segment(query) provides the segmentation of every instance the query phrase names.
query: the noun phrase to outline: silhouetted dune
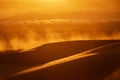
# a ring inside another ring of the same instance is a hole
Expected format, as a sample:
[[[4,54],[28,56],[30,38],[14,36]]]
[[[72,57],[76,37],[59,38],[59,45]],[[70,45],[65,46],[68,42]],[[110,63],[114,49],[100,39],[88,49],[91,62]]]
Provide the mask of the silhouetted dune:
[[[103,40],[89,40],[87,41],[72,41],[64,42],[54,43],[46,44],[42,46],[32,49],[28,51],[23,52],[15,51],[6,51],[5,53],[1,53],[0,58],[0,63],[12,64],[23,65],[28,65],[26,64],[31,65],[36,64],[45,63],[49,61],[55,60],[61,58],[69,56],[74,54],[79,53],[83,51],[87,51],[86,50],[94,48],[100,46],[116,42],[119,42],[119,40],[109,40],[111,41],[106,40],[102,41]]]
[[[113,72],[120,67],[120,43],[116,44],[114,44],[100,49],[94,50],[93,53],[99,53],[96,55],[90,56],[85,58],[79,59],[66,63],[54,66],[38,71],[32,73],[24,74],[26,75],[17,76],[10,79],[15,80],[102,80]],[[22,70],[29,68],[33,66],[42,64],[58,59],[73,55],[87,50],[95,48],[101,46],[114,43],[120,42],[119,40],[89,40],[87,41],[72,41],[66,42],[52,43],[48,44],[32,49],[28,51],[23,52],[15,51],[9,51],[5,53],[2,53],[1,51],[0,60],[0,65],[1,65],[5,66],[7,63],[7,67],[3,68],[5,67],[0,68],[2,71],[0,72],[4,74],[7,76],[16,72]],[[4,70],[5,69],[7,70]]]

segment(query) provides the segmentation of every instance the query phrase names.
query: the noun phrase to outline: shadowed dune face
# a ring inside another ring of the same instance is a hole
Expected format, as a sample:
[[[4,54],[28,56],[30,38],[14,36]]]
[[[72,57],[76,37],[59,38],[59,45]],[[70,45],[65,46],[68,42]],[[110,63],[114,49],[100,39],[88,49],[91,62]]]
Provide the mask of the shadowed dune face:
[[[5,55],[3,51],[3,53],[1,52],[2,55],[0,55],[0,63],[9,64],[24,65],[30,65],[28,66],[43,64],[47,62],[62,58],[76,54],[90,49],[104,45],[113,43],[118,42],[120,41],[118,40],[102,40],[104,41],[100,40],[84,40],[86,41],[82,40],[84,41],[72,41],[64,42],[54,43],[46,44],[42,46],[35,48],[32,49],[28,51],[23,52],[15,51],[7,51]]]
[[[6,80],[4,78],[0,77],[0,80]]]
[[[120,69],[117,69],[114,73],[107,77],[105,80],[119,80],[120,78]]]
[[[95,55],[79,59],[68,62],[63,64],[57,65],[44,69],[32,73],[24,74],[26,75],[17,76],[10,79],[13,80],[45,80],[43,79],[48,80],[102,80],[106,77],[111,74],[120,67],[120,44],[118,44],[120,43],[116,44],[99,49],[93,51],[92,53],[97,53],[97,55]],[[0,64],[8,64],[6,68],[9,68],[10,68],[11,64],[14,67],[16,67],[16,69],[11,68],[11,71],[8,69],[8,73],[7,70],[5,70],[3,72],[6,76],[24,69],[26,69],[36,65],[41,65],[48,62],[58,59],[73,55],[91,49],[101,46],[114,43],[120,42],[119,40],[112,40],[98,41],[92,40],[94,41],[76,41],[64,42],[48,44],[29,50],[31,51],[20,52],[10,51],[6,53],[8,54],[1,54],[0,57]],[[17,65],[19,66],[16,66]]]

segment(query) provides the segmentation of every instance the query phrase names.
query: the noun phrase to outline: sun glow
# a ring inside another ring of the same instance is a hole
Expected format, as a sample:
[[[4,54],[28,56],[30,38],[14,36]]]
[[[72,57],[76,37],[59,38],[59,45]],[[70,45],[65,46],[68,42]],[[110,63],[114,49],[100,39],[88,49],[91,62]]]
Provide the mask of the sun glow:
[[[67,13],[85,13],[85,14],[90,12],[91,13],[110,13],[108,12],[112,13],[115,12],[113,13],[117,13],[119,12],[119,8],[120,8],[118,3],[120,2],[116,2],[116,0],[112,1],[114,0],[103,0],[105,1],[101,0],[1,0],[0,3],[0,10],[1,10],[0,14],[0,18],[6,18],[15,16],[30,14],[34,13],[39,14],[39,13],[41,14],[45,14],[45,15],[50,13],[59,14],[64,13],[62,14]]]
[[[69,3],[69,1],[65,0],[40,0],[36,1],[35,2],[35,3],[38,2],[38,5],[40,2],[41,5],[45,5],[42,7],[46,8],[44,7],[49,7],[54,6],[54,8],[58,6],[62,6],[61,7],[65,5],[67,6]]]
[[[38,5],[34,8],[36,10],[33,10],[41,13],[49,14],[50,13],[56,13],[54,14],[58,13],[71,12],[74,10],[75,10],[74,5],[68,0],[35,0],[34,3],[34,4]]]
[[[41,2],[51,4],[56,3],[54,4],[59,3],[63,3],[67,1],[64,0],[38,0]]]

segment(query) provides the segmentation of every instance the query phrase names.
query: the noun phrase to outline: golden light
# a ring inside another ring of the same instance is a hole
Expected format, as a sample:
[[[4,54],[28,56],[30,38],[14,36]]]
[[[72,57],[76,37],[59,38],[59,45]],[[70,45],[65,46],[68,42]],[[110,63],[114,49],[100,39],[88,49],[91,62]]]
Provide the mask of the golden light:
[[[63,6],[61,5],[68,5],[69,3],[69,1],[67,0],[38,0],[34,1],[34,2],[41,5],[45,5],[43,7],[45,8],[45,6],[48,7],[46,6],[52,7],[50,6],[54,6],[54,7],[59,5]]]
[[[63,3],[67,0],[38,0],[41,2],[49,4],[54,4],[59,3]]]
[[[38,8],[40,12],[43,13],[59,13],[70,12],[74,10],[75,9],[73,5],[70,1],[71,0],[37,0],[33,2],[36,2],[34,3],[38,5],[37,10]]]
[[[1,12],[0,13],[0,18],[4,18],[24,14],[41,13],[45,14],[50,13],[70,13],[68,12],[73,13],[85,13],[86,15],[86,12],[99,12],[103,13],[102,12],[106,13],[111,12],[111,13],[114,12],[120,12],[118,11],[120,7],[119,7],[118,3],[117,3],[112,0],[107,1],[109,0],[98,0],[100,1],[96,0],[1,0],[0,7]]]

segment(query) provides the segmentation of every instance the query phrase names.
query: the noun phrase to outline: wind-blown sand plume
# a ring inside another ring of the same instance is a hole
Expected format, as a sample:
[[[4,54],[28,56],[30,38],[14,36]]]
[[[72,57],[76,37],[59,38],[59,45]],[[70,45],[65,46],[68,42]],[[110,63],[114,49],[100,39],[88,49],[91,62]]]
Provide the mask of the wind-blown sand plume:
[[[65,41],[82,40],[119,40],[120,38],[120,31],[119,33],[120,27],[120,22],[114,21],[99,22],[99,19],[98,22],[86,22],[84,23],[80,22],[74,23],[74,24],[69,21],[70,22],[64,22],[64,20],[59,22],[55,22],[52,24],[47,23],[41,24],[33,24],[35,23],[29,24],[27,25],[23,23],[15,24],[4,24],[6,23],[1,24],[0,31],[0,51],[6,51],[10,49],[11,50],[28,50],[41,45],[48,43],[58,42]],[[47,19],[43,20],[41,19],[42,23],[43,22]],[[49,21],[51,21],[51,19],[46,20]],[[58,19],[53,19],[56,20]],[[13,22],[15,23],[14,20]],[[75,20],[77,20],[76,18]],[[90,20],[92,20],[91,18]],[[12,26],[12,30],[11,28]],[[19,46],[18,44],[19,42]],[[74,22],[74,19],[73,20]]]
[[[78,54],[77,54],[63,58],[49,62],[39,66],[37,66],[24,70],[11,75],[8,77],[13,77],[25,74],[33,72],[47,68],[57,65],[61,64],[72,61],[78,59],[90,56],[97,55],[97,53],[92,53],[92,51],[103,48],[109,46],[116,45],[114,44],[119,44],[120,42],[116,42],[118,43],[114,43],[105,45],[98,47],[85,51]]]
[[[0,40],[0,51],[4,51],[5,49],[4,50],[4,45],[3,41]]]
[[[15,35],[14,36],[16,37],[9,37],[7,34],[5,39],[4,37],[2,38],[0,38],[1,39],[0,42],[0,51],[15,50],[21,50],[25,51],[33,48],[47,43],[60,42],[68,41],[79,40],[119,40],[120,38],[120,32],[114,32],[109,35],[106,35],[109,33],[99,32],[101,31],[96,32],[95,33],[93,29],[93,32],[89,32],[83,33],[79,30],[78,31],[76,27],[75,29],[74,29],[70,31],[57,31],[53,29],[43,29],[43,32],[38,32],[34,30],[30,29],[29,29],[24,32],[18,33]],[[12,35],[11,33],[10,35]]]

